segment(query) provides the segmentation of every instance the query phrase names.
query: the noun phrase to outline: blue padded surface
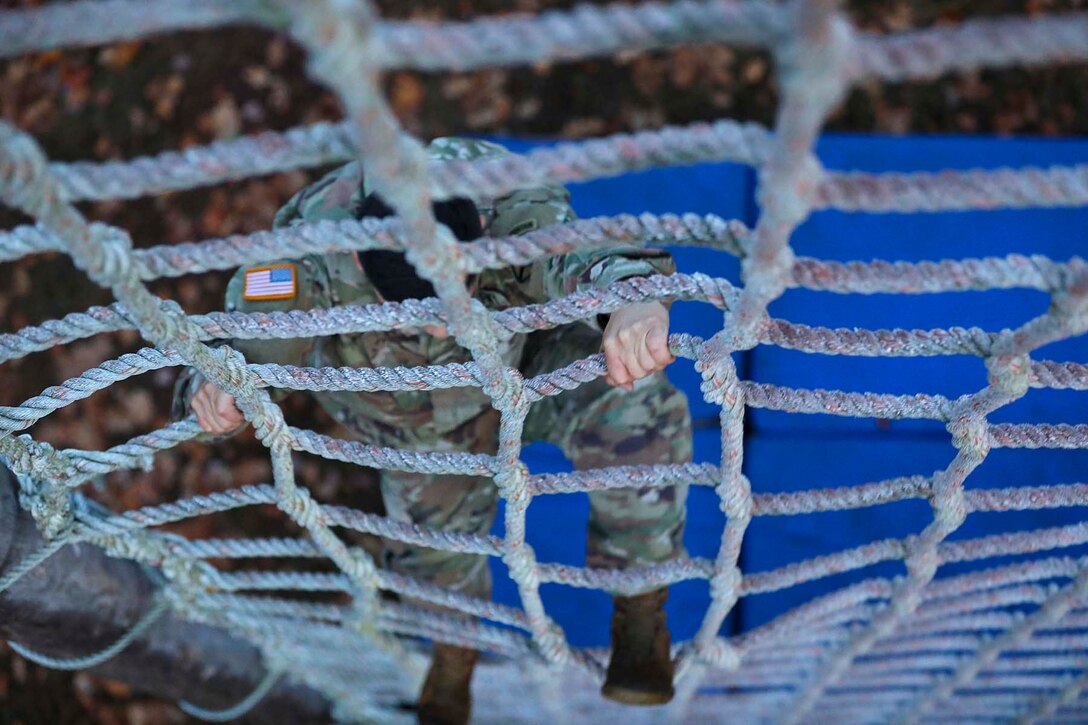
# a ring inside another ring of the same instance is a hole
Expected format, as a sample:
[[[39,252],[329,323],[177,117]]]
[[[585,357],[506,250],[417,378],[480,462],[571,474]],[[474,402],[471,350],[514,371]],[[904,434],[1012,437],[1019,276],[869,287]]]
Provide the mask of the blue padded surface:
[[[527,538],[539,561],[584,566],[589,505],[587,494],[559,494],[535,497],[527,515]],[[612,605],[610,596],[603,592],[554,584],[541,586],[541,595],[547,611],[564,627],[571,642],[577,646],[606,645]],[[706,487],[692,487],[689,497],[685,544],[691,556],[714,558],[724,521],[714,490]],[[709,603],[709,589],[706,581],[685,581],[672,587],[667,608],[671,628],[676,638],[687,639],[694,635],[700,621],[693,613],[704,611]],[[572,467],[556,446],[544,443],[534,443],[525,447],[522,458],[532,474],[571,471]],[[491,559],[495,600],[512,604],[521,603],[516,587],[502,561]],[[717,463],[720,459],[720,444],[717,429],[702,429],[695,432],[697,460]],[[500,503],[500,511],[492,532],[501,536],[506,531],[503,521],[504,503]]]
[[[930,260],[1040,253],[1061,261],[1082,253],[1088,222],[1088,209],[1035,209],[927,214],[852,214],[819,211],[797,230],[792,242],[798,255],[841,260]],[[928,329],[977,326],[992,332],[1019,325],[1046,311],[1048,295],[1027,289],[918,295],[847,295],[791,289],[770,306],[771,315],[799,323],[837,327]],[[983,361],[974,357],[904,358],[854,358],[812,355],[762,345],[752,352],[751,369],[753,379],[783,385],[906,394],[924,392],[955,396],[979,389],[986,382]],[[922,171],[1082,163],[1088,160],[1088,142],[959,138],[892,138],[841,136],[825,139],[818,148],[822,160],[831,169]],[[998,415],[994,420],[1085,422],[1087,410],[1080,395],[1037,392]],[[873,430],[875,421],[789,414],[759,410],[751,411],[751,423],[761,430]],[[1037,359],[1088,361],[1088,337],[1046,347],[1035,355]],[[891,421],[891,430],[932,430],[934,423],[914,421]]]
[[[747,443],[746,470],[757,492],[785,492],[860,484],[908,475],[929,475],[948,466],[956,453],[946,437],[931,439],[925,436],[852,434],[826,435],[792,432],[755,435]],[[921,532],[933,517],[925,500],[908,500],[862,509],[797,516],[759,517],[748,528],[742,566],[746,572],[762,572],[814,557],[829,554],[886,538],[899,538]],[[968,477],[967,488],[993,488],[1083,482],[1088,468],[1088,451],[1037,450],[1029,452],[998,448]],[[757,595],[741,600],[740,625],[743,630],[766,622],[811,598],[841,586],[877,576],[896,576],[906,573],[902,562],[889,562],[768,594]],[[1084,520],[1088,510],[1081,508],[972,514],[948,540],[970,539],[1001,533],[1071,524]],[[999,561],[992,559],[981,562],[967,562],[940,569],[940,576],[994,566]],[[1060,550],[1057,555],[1084,554],[1088,549]]]
[[[758,493],[857,484],[911,474],[928,475],[948,465],[955,454],[943,425],[932,421],[880,421],[749,409],[745,470]],[[793,245],[799,255],[842,260],[912,260],[1038,254],[1061,260],[1083,253],[1088,221],[1086,208],[927,214],[815,214],[794,234]],[[773,316],[827,327],[926,328],[975,325],[993,331],[1022,323],[1046,310],[1046,294],[1021,290],[920,295],[846,295],[790,290],[771,306]],[[762,346],[736,357],[743,378],[782,385],[905,394],[928,392],[954,397],[981,389],[987,377],[981,360],[973,357],[905,358],[855,358],[815,355]],[[822,140],[817,151],[828,168],[893,171],[1088,163],[1088,142],[941,137],[903,138],[832,136]],[[754,225],[753,173],[739,166],[722,164],[676,167],[571,186],[574,206],[581,217],[646,211],[714,213]],[[909,501],[856,511],[754,519],[748,532],[741,565],[756,573],[881,539],[920,532],[933,518],[925,501]],[[968,488],[1088,482],[1088,451],[995,450],[968,480]],[[537,498],[529,510],[529,540],[541,560],[584,565],[587,502],[583,494]],[[738,631],[756,626],[814,597],[868,577],[902,575],[903,562],[891,562],[743,599],[722,631]],[[576,645],[607,644],[610,598],[602,593],[549,584],[541,589],[545,604]],[[993,415],[992,422],[1088,422],[1088,399],[1083,392],[1032,390],[1021,400]],[[1077,522],[1088,512],[1080,509],[972,515],[952,540]],[[669,376],[688,396],[696,420],[696,460],[719,461],[718,407],[703,402],[692,363],[681,360],[669,369]],[[724,519],[712,489],[696,488],[689,497],[686,545],[692,555],[714,558]],[[694,634],[709,599],[706,582],[687,582],[673,587],[669,604],[670,625],[678,641]],[[701,271],[740,283],[738,262],[728,254],[696,249],[674,249],[680,272]],[[674,306],[672,330],[708,336],[720,329],[721,314],[707,305],[688,303]],[[1043,347],[1035,359],[1088,362],[1088,337]],[[533,472],[570,469],[556,448],[535,444],[526,449],[524,458]],[[496,600],[517,603],[517,594],[500,561],[495,563]],[[979,567],[977,562],[944,567],[941,577]],[[502,139],[511,148],[524,151],[537,143]],[[1076,549],[1056,553],[1077,555],[1088,552]]]

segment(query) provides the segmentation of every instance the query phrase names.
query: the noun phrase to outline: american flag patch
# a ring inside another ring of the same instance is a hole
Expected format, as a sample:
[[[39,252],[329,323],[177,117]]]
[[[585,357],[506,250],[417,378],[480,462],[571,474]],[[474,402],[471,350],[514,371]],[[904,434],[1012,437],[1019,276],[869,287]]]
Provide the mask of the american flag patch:
[[[247,300],[259,300],[282,299],[294,297],[296,293],[296,285],[295,268],[293,264],[282,264],[270,266],[253,268],[246,271],[243,298]]]

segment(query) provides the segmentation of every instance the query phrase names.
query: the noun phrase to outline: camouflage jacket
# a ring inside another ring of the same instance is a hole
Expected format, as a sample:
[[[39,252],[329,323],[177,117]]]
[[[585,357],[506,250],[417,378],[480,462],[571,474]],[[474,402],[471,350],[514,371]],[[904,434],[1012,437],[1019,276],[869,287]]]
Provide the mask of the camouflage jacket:
[[[323,408],[368,443],[406,447],[430,447],[484,411],[490,405],[485,394],[475,387],[442,390],[400,392],[314,392]],[[630,277],[673,273],[673,259],[665,251],[627,246],[557,255],[524,267],[482,271],[476,280],[474,296],[491,310],[542,302]],[[227,286],[226,309],[247,312],[269,312],[370,304],[380,300],[353,252],[324,254],[239,269]],[[281,340],[237,340],[230,343],[252,362],[302,366],[405,367],[468,362],[471,355],[451,337],[442,339],[412,329]],[[486,219],[485,234],[497,237],[519,235],[550,224],[570,222],[575,218],[565,187],[520,190],[499,199],[473,199]],[[275,216],[276,227],[326,220],[350,219],[367,193],[360,164],[352,161],[297,193]],[[444,138],[433,141],[427,149],[432,159],[477,159],[510,153],[499,145],[477,140]],[[295,284],[291,292],[274,286],[263,288],[268,294],[247,294],[247,288],[256,277],[246,277],[257,270],[289,268]],[[516,334],[507,343],[502,357],[509,366],[518,367],[526,336]],[[200,381],[198,375],[180,391],[182,414]]]

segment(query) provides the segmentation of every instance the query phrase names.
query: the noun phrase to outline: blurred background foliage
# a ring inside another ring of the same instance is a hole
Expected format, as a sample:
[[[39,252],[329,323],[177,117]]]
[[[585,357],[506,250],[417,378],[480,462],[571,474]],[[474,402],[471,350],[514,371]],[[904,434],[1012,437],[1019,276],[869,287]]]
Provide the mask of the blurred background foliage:
[[[205,32],[188,32],[101,48],[57,51],[0,61],[0,115],[36,137],[55,161],[124,159],[262,131],[342,118],[341,107],[333,94],[306,78],[302,51],[282,35],[244,26]],[[392,106],[405,128],[424,138],[462,133],[581,138],[726,117],[772,125],[777,99],[768,55],[704,45],[585,61],[463,73],[390,72],[384,81]],[[1088,134],[1088,65],[1018,69],[949,75],[931,82],[857,87],[828,121],[833,132],[1066,136]],[[280,203],[324,170],[316,168],[139,200],[82,204],[87,217],[128,228],[137,246],[182,242],[266,229]],[[0,648],[0,722],[129,724],[183,722],[188,719],[171,705],[143,698],[129,686],[91,676],[42,670]],[[271,479],[267,456],[250,434],[240,442],[216,446],[184,446],[157,456],[154,471],[112,474],[89,493],[118,511]],[[49,416],[29,432],[59,447],[102,449],[166,423],[175,370],[164,370],[113,387]],[[0,266],[0,317],[4,333],[111,301],[108,293],[89,282],[63,255],[47,253]],[[971,17],[1087,9],[1088,0],[854,0],[844,5],[855,23],[866,31],[888,32],[959,22]],[[0,366],[0,405],[16,404],[44,388],[142,345],[135,332],[100,336]],[[484,15],[568,8],[576,3],[544,0],[379,0],[383,15],[399,19],[468,19]],[[380,511],[373,472],[300,457],[299,477],[321,499]],[[173,529],[188,536],[287,534],[290,527],[274,509],[257,508],[184,522]],[[190,314],[220,309],[227,273],[155,282],[153,292],[179,301]],[[303,395],[287,400],[289,421],[324,430],[333,426]],[[0,209],[1,228],[28,221],[7,209]],[[39,5],[36,1],[0,0],[0,9]]]

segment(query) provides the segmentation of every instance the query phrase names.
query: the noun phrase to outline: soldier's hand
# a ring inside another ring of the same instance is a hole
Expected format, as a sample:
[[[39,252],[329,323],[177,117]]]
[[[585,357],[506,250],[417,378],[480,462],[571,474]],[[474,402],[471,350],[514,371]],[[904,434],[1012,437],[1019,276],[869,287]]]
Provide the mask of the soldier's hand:
[[[205,381],[197,391],[191,400],[190,406],[197,418],[197,422],[204,431],[218,435],[230,433],[245,422],[244,415],[236,406],[234,397],[209,381]]]
[[[602,349],[606,359],[608,372],[606,379],[609,384],[631,390],[634,382],[662,369],[675,360],[668,347],[669,314],[665,306],[657,301],[632,305],[612,313],[604,332]]]

